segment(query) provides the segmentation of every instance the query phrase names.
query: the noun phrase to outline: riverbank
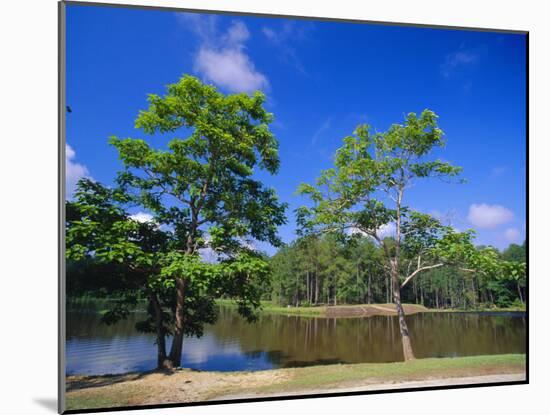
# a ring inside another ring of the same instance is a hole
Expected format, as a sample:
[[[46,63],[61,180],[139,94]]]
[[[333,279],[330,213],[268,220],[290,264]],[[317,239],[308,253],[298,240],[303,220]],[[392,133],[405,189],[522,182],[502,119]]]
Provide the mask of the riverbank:
[[[86,409],[112,407],[235,399],[246,397],[261,397],[297,394],[313,394],[339,391],[388,389],[477,383],[519,381],[525,374],[525,354],[510,354],[506,355],[474,356],[468,357],[418,359],[413,362],[345,364],[280,369],[252,372],[206,372],[183,369],[168,373],[154,372],[99,376],[67,376],[67,409]]]
[[[350,305],[328,306],[297,306],[299,307],[291,306],[285,307],[277,305],[269,301],[262,301],[261,306],[261,313],[274,314],[297,315],[312,317],[366,317],[378,315],[396,315],[395,304],[390,303],[384,304],[368,304]],[[402,304],[406,314],[414,314],[420,312],[433,311],[421,305],[413,304]],[[216,300],[217,304],[230,307],[237,307],[235,301],[225,299]]]
[[[396,315],[395,304],[391,303],[326,306],[291,306],[285,307],[277,305],[270,301],[261,301],[261,312],[267,314],[299,315],[309,317],[362,317]],[[417,304],[403,304],[404,313],[408,315],[425,312],[443,312],[447,313],[458,312],[526,312],[524,307],[464,309],[433,309]],[[236,303],[232,300],[228,299],[217,299],[217,304],[230,307],[237,307]]]

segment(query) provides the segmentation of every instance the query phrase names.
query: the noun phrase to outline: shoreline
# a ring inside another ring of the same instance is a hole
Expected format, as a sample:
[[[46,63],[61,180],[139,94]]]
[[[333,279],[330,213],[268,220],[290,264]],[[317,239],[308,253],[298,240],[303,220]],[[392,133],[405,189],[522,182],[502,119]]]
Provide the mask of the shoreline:
[[[389,316],[396,315],[395,304],[389,303],[355,304],[304,306],[280,306],[270,301],[266,300],[261,302],[260,314],[277,314],[291,316],[341,318],[381,316]],[[447,309],[440,309],[428,308],[420,304],[404,303],[403,307],[406,315],[429,312],[440,313],[525,313],[527,309],[521,307],[493,308],[483,307],[475,309],[463,309],[459,308]],[[101,314],[107,310],[106,305],[110,300],[103,299],[98,301],[91,298],[74,299],[71,307],[67,308],[69,312],[84,312],[97,313]],[[237,307],[237,305],[232,299],[216,299],[216,304],[220,306],[229,307]],[[141,313],[146,311],[146,303],[142,302],[136,309],[131,312]],[[98,305],[98,307],[80,308],[79,305],[91,305]]]
[[[277,396],[293,394],[303,395],[335,392],[380,390],[413,387],[424,387],[480,383],[521,382],[526,372],[526,354],[509,354],[447,358],[435,358],[419,359],[409,362],[337,364],[296,368],[287,368],[250,372],[212,372],[181,369],[170,372],[151,372],[96,376],[67,375],[67,409],[88,409],[109,407],[192,402]]]
[[[365,304],[347,304],[332,306],[320,305],[322,306],[293,306],[287,307],[276,305],[269,301],[262,301],[260,312],[262,314],[280,314],[289,316],[294,315],[308,317],[348,318],[353,317],[390,316],[397,315],[395,308],[395,304],[391,303]],[[433,309],[417,304],[403,303],[403,308],[406,315],[421,313],[492,313],[525,313],[527,310],[517,307],[502,308],[454,309]],[[221,306],[232,307],[237,307],[236,303],[232,300],[228,299],[217,299],[216,303]]]

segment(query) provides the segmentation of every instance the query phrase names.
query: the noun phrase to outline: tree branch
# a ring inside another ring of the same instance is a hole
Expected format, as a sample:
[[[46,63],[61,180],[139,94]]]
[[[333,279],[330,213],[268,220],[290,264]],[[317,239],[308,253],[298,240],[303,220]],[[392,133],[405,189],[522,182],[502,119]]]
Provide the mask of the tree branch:
[[[402,288],[415,276],[419,273],[423,271],[440,267],[444,265],[444,263],[438,263],[438,264],[417,268],[413,273],[409,275],[401,285],[401,289]]]

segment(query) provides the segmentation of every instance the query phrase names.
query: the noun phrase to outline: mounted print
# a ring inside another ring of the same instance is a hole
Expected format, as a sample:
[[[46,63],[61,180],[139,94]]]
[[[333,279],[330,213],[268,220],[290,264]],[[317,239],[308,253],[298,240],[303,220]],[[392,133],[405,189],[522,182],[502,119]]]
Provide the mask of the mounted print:
[[[527,384],[527,82],[528,32],[449,27],[71,2],[60,2],[60,412],[76,412],[313,397],[482,385]]]

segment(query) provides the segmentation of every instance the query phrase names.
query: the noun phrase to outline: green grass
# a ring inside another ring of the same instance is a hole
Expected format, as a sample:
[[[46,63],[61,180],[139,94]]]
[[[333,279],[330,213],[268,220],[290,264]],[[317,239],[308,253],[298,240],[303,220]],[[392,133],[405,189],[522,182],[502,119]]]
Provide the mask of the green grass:
[[[430,311],[443,312],[526,312],[526,305],[521,306],[499,307],[483,307],[464,309],[430,309]]]
[[[80,394],[75,397],[71,395],[67,395],[66,400],[66,409],[69,410],[85,409],[104,408],[108,408],[120,406],[129,406],[133,403],[129,400],[130,392],[117,392],[116,394],[108,393],[102,393]]]
[[[277,305],[270,301],[261,301],[261,312],[266,313],[284,314],[293,315],[316,316],[320,316],[324,315],[325,311],[325,306],[292,307],[288,307]],[[237,307],[236,303],[230,299],[217,299],[216,302],[219,305],[227,306],[232,307]]]
[[[410,381],[431,378],[442,378],[463,377],[509,373],[519,373],[525,370],[525,354],[508,354],[506,355],[494,355],[451,358],[435,358],[419,359],[409,362],[381,363],[349,364],[341,364],[291,369],[285,369],[293,372],[291,378],[281,383],[266,386],[258,389],[258,391],[271,393],[307,389],[327,388],[340,384],[352,383],[358,381],[368,381],[373,383],[388,381]]]
[[[263,300],[261,302],[261,312],[266,313],[292,315],[313,316],[324,316],[326,311],[326,306],[312,306],[288,307],[279,305],[271,301]],[[526,310],[525,305],[522,306],[504,307],[482,307],[466,309],[431,309],[425,308],[427,312],[505,312],[525,312]],[[216,303],[223,306],[236,307],[236,303],[230,299],[217,299]],[[342,304],[342,305],[335,306],[339,308],[363,306],[369,306],[369,304]],[[394,304],[370,304],[374,306],[394,306]],[[412,306],[416,306],[416,304],[408,304]]]

